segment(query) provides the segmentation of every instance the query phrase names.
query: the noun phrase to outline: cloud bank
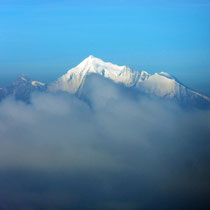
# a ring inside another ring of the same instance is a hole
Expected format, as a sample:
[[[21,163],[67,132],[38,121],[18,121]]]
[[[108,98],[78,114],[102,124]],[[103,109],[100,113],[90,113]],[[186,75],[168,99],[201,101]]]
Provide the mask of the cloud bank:
[[[117,85],[108,80],[94,76],[87,79],[85,90],[82,94],[80,99],[75,96],[63,93],[37,93],[32,96],[31,104],[22,103],[10,98],[5,99],[0,105],[0,209],[120,209],[199,209],[205,205],[209,205],[208,196],[210,192],[210,141],[210,112],[197,110],[185,111],[173,104],[146,98],[137,94],[131,94],[123,87]]]

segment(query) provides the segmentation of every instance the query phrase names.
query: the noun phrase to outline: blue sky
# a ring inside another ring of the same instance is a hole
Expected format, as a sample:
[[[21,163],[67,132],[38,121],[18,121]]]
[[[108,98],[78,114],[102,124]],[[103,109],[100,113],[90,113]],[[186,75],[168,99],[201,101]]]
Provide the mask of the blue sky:
[[[110,0],[102,1],[87,0],[63,1],[52,0],[32,1],[0,0],[0,70],[1,84],[3,84],[2,80],[14,79],[18,74],[23,73],[32,78],[47,82],[55,79],[64,73],[70,68],[76,65],[91,54],[104,60],[108,61],[121,65],[128,65],[135,69],[140,70],[144,69],[150,73],[165,71],[174,75],[182,82],[195,89],[205,93],[210,94],[210,4],[210,0],[184,0],[180,1],[152,0]]]

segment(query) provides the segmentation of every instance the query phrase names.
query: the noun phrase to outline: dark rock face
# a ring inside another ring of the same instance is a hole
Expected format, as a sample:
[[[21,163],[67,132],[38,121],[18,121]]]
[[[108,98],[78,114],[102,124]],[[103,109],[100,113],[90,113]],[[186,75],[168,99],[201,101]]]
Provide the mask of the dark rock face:
[[[48,87],[44,84],[39,82],[33,81],[23,75],[21,75],[16,81],[9,86],[5,88],[0,89],[0,100],[8,96],[12,96],[17,100],[21,100],[28,103],[30,102],[30,97],[32,92],[39,91],[45,91],[47,88]]]

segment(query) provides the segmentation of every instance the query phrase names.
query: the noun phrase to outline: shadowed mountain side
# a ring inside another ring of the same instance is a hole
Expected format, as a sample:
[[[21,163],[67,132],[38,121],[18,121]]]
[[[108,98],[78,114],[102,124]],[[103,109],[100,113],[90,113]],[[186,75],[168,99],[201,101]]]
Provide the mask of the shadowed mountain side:
[[[40,92],[40,91],[42,92],[47,90],[47,85],[43,83],[36,81],[34,81],[28,78],[23,75],[19,75],[21,76],[13,83],[9,86],[5,88],[0,89],[0,98],[1,100],[6,97],[8,96],[12,96],[13,97],[17,100],[21,100],[28,103],[30,102],[30,98],[32,93],[36,91]]]

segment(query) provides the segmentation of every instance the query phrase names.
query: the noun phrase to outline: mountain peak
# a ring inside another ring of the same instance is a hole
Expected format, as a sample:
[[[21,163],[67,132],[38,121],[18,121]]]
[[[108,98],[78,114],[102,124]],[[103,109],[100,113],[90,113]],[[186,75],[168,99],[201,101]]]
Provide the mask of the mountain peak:
[[[168,73],[164,72],[160,72],[159,75],[166,77],[169,79],[174,79],[176,78]]]
[[[95,57],[96,56],[91,55],[89,56],[85,59],[78,65],[80,68],[85,66],[94,64],[95,63],[99,63],[104,62],[100,59]]]
[[[92,61],[98,59],[96,60],[100,60],[101,59],[94,57],[96,56],[90,55],[85,59],[82,61]]]
[[[107,62],[106,62],[101,59],[97,58],[92,55],[88,57],[75,67],[71,69],[65,74],[62,76],[49,86],[49,89],[54,91],[55,90],[61,90],[73,93],[77,92],[83,85],[84,82],[87,75],[93,74],[97,74],[109,79],[110,79],[117,83],[122,83],[126,86],[131,87],[129,86],[134,86],[136,82],[139,77],[139,72],[133,70],[126,66],[121,66]]]
[[[210,99],[199,94],[191,90],[185,86],[180,82],[173,76],[165,72],[156,73],[151,75],[145,71],[139,71],[133,70],[126,66],[121,66],[104,61],[91,55],[78,65],[70,70],[65,74],[49,85],[48,88],[51,91],[65,91],[73,94],[81,91],[84,86],[87,76],[92,74],[96,74],[111,80],[116,83],[120,83],[128,87],[133,87],[140,92],[145,94],[153,95],[157,96],[161,98],[173,99],[181,102],[183,101],[187,103],[186,101],[194,103],[196,101],[209,101]]]
[[[38,81],[34,81],[31,79],[27,77],[23,74],[21,74],[17,79],[14,83],[13,81],[13,85],[17,86],[18,85],[31,85],[35,87],[43,86],[44,88],[45,84],[43,83]]]
[[[31,80],[28,78],[23,74],[22,74],[18,77],[18,81],[19,80],[25,81],[26,82]]]
[[[13,82],[14,85],[20,84],[31,83],[32,80],[24,75],[25,74],[21,74],[17,77],[16,81]]]
[[[89,58],[87,59],[94,59],[96,57],[92,55],[91,55],[87,57]]]

